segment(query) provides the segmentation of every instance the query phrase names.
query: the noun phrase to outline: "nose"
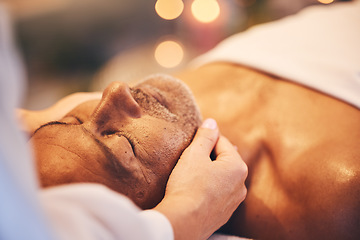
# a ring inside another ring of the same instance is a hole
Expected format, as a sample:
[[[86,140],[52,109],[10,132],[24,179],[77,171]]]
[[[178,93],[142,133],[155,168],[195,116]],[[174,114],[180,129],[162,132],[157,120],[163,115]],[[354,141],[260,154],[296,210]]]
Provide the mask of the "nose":
[[[135,118],[141,118],[141,109],[140,107],[131,94],[129,86],[127,84],[120,82],[112,82],[104,91],[101,100],[91,117],[91,121],[93,125],[94,124],[98,131],[104,132],[105,131],[114,131],[114,124]]]

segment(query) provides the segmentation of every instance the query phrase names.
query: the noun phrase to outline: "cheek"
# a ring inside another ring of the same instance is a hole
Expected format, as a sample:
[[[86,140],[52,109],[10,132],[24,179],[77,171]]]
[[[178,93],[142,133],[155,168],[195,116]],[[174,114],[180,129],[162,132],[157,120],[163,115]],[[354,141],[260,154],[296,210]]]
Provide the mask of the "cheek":
[[[154,149],[153,153],[156,160],[157,165],[164,171],[170,172],[177,162],[180,156],[187,145],[187,141],[181,132],[175,129],[163,129],[163,131],[154,135],[156,137],[153,139],[154,145]]]
[[[157,119],[150,117],[144,117],[141,126],[140,124],[134,125],[133,132],[136,134],[139,147],[137,153],[137,157],[142,160],[142,165],[158,176],[168,177],[180,156],[191,140],[179,126],[179,124]]]

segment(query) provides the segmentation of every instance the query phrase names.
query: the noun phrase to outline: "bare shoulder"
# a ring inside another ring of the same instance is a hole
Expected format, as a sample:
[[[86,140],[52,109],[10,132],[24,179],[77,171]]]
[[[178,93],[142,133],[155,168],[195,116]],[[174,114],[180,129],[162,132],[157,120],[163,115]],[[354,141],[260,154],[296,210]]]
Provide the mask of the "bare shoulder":
[[[200,107],[203,116],[216,118],[223,134],[238,146],[240,153],[249,166],[248,187],[247,198],[234,215],[229,232],[233,234],[268,239],[359,239],[360,233],[360,110],[350,105],[311,89],[244,67],[222,63],[213,63],[193,71],[186,72],[179,75],[191,88]]]
[[[336,158],[324,160],[322,166],[313,165],[314,169],[318,171],[319,175],[313,175],[309,176],[308,186],[309,194],[308,202],[303,203],[304,215],[311,221],[305,222],[308,226],[309,232],[312,236],[322,237],[326,236],[330,239],[359,239],[360,235],[360,182],[360,154],[357,150],[357,156],[351,157]]]
[[[359,163],[360,159],[358,159],[358,163],[354,166],[350,167],[344,167],[342,170],[344,171],[340,181],[337,186],[339,194],[336,195],[335,199],[334,209],[338,209],[337,218],[333,224],[337,224],[340,218],[344,220],[338,224],[341,226],[340,230],[345,231],[344,236],[355,239],[359,239],[360,235],[360,171],[360,165]]]
[[[292,236],[300,236],[310,239],[359,239],[360,235],[360,148],[360,111],[352,106],[343,102],[321,93],[289,82],[275,80],[274,85],[276,85],[271,103],[267,105],[266,118],[266,133],[264,140],[271,153],[271,160],[263,173],[269,175],[269,182],[274,182],[274,193],[271,197],[283,196],[285,200],[275,214],[285,227],[284,231],[292,230],[298,234],[292,235],[288,232],[284,233],[286,239]],[[269,206],[273,209],[279,206],[269,200]],[[255,164],[254,168],[261,169]],[[259,185],[266,184],[258,182]]]

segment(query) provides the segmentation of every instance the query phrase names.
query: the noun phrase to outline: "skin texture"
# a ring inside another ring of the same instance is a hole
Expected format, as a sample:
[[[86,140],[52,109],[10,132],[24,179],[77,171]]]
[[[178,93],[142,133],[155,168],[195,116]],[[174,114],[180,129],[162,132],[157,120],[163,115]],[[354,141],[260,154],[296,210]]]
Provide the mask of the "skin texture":
[[[237,146],[240,154],[249,167],[249,175],[246,182],[249,194],[222,231],[240,236],[261,239],[359,239],[360,235],[359,225],[360,221],[360,150],[359,146],[360,132],[360,111],[352,106],[313,90],[242,66],[223,63],[214,63],[178,75],[191,88],[204,117],[216,118],[221,131],[231,142]]]
[[[58,121],[48,123],[35,130],[29,142],[33,146],[42,185],[46,187],[75,182],[94,182],[103,184],[116,191],[127,195],[139,206],[144,209],[152,208],[160,202],[164,195],[166,183],[170,173],[183,151],[189,144],[201,122],[200,115],[190,92],[180,81],[167,77],[158,75],[150,78],[131,89],[124,83],[114,82],[105,89],[101,100],[92,100],[81,103]]]
[[[214,63],[195,70],[184,72],[178,76],[190,87],[205,118],[212,117],[217,120],[220,130],[235,145],[249,168],[249,175],[246,182],[248,193],[246,200],[239,207],[222,231],[240,236],[262,239],[358,239],[360,235],[359,230],[359,206],[360,192],[359,188],[360,150],[358,146],[360,135],[360,115],[359,110],[343,102],[302,86],[242,66],[223,63]],[[180,223],[178,212],[170,215]]]
[[[77,93],[66,97],[50,108],[37,112],[22,110],[17,111],[24,123],[23,130],[33,135],[30,141],[34,147],[38,168],[43,186],[49,186],[80,182],[91,182],[103,184],[121,193],[125,194],[141,207],[145,209],[157,205],[154,209],[164,214],[172,225],[174,235],[177,240],[206,239],[229,220],[233,213],[246,196],[245,179],[247,175],[247,167],[234,147],[224,136],[220,135],[216,122],[212,119],[205,120],[193,138],[193,133],[200,123],[200,116],[191,93],[184,84],[170,76],[154,76],[130,89],[123,83],[112,83],[104,92],[101,101],[97,93]],[[90,214],[92,219],[103,225],[102,217]],[[66,113],[64,118],[57,119]]]

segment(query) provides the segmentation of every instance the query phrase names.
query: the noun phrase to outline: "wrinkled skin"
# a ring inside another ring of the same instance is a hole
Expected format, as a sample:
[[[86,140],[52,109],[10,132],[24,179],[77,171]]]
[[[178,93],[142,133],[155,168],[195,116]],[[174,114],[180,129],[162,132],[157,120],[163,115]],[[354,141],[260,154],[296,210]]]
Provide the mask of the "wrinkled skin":
[[[144,209],[155,207],[163,197],[167,180],[170,173],[186,146],[188,146],[200,122],[200,115],[190,92],[181,82],[169,77],[155,76],[130,89],[125,83],[115,82],[111,84],[104,90],[102,99],[89,101],[80,104],[58,121],[48,123],[37,129],[30,139],[29,143],[33,145],[41,182],[44,187],[77,182],[92,182],[104,184],[114,190],[128,196],[139,206]]]
[[[221,131],[234,144],[238,147],[241,156],[248,165],[249,175],[246,182],[249,193],[223,231],[240,236],[261,239],[360,239],[360,111],[354,107],[343,102],[302,86],[241,66],[223,63],[214,63],[198,69],[182,73],[178,77],[186,82],[193,92],[204,118],[212,117],[217,120]]]

